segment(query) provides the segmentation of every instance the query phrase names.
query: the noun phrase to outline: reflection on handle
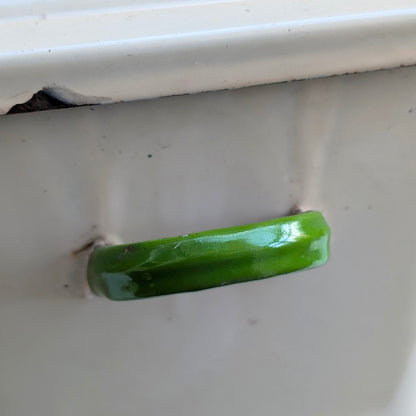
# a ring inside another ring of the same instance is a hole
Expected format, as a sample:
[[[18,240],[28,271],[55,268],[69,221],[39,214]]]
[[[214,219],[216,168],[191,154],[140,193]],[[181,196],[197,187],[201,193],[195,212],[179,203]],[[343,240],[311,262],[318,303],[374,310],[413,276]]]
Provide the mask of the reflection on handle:
[[[87,272],[90,288],[96,294],[115,300],[126,300],[206,289],[231,284],[261,279],[321,265],[328,260],[330,230],[321,212],[311,211],[296,215],[252,224],[202,232],[175,237],[129,244],[97,247],[90,255]]]

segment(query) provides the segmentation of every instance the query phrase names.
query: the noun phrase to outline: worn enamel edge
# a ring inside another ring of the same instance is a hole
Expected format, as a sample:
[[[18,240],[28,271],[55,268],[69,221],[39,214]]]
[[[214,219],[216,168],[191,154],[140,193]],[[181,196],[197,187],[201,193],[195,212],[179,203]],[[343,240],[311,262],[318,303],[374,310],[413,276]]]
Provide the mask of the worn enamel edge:
[[[167,1],[136,4],[111,0],[97,3],[86,2],[74,4],[73,0],[48,1],[32,0],[25,7],[23,3],[8,0],[0,8],[0,78],[3,82],[0,91],[0,114],[5,113],[16,104],[23,103],[43,89],[73,105],[107,103],[234,88],[340,74],[415,65],[416,25],[416,8],[411,0],[364,2],[356,0],[347,2],[332,2],[328,0],[315,0],[312,8],[306,0],[282,3],[267,0],[227,1]]]

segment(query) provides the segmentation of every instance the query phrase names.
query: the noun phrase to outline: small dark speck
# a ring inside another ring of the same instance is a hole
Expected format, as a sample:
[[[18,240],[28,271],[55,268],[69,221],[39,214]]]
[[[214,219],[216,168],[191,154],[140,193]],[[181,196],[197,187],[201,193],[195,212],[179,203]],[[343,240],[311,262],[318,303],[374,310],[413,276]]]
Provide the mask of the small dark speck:
[[[21,142],[21,143],[25,143],[26,141],[26,139],[22,139]]]
[[[228,44],[226,44],[225,47],[228,48]]]
[[[64,284],[64,288],[68,288],[69,286],[69,284]]]
[[[42,192],[42,193],[46,194],[44,193],[47,193],[47,189],[43,189]]]
[[[49,54],[51,51],[51,49],[48,49]]]
[[[292,29],[288,28],[288,32],[291,32],[291,30]]]
[[[258,319],[250,318],[247,320],[249,325],[253,326],[257,325],[258,321]]]
[[[152,154],[148,154],[147,156],[148,158],[152,158]]]
[[[90,111],[95,111],[95,107],[90,107],[90,109],[89,107]]]
[[[165,319],[167,319],[167,321],[173,321],[173,317],[171,316],[169,316]]]
[[[345,210],[349,210],[350,208],[347,204],[344,208]]]
[[[411,108],[408,110],[408,113],[412,113],[414,110],[415,109]]]
[[[118,152],[118,154],[122,154],[122,150],[119,149]]]
[[[127,246],[124,250],[124,253],[132,252],[134,250],[134,246],[132,245]]]
[[[128,54],[125,56],[130,57],[134,56],[132,55],[134,54]]]
[[[245,9],[246,12],[250,12],[250,9]]]

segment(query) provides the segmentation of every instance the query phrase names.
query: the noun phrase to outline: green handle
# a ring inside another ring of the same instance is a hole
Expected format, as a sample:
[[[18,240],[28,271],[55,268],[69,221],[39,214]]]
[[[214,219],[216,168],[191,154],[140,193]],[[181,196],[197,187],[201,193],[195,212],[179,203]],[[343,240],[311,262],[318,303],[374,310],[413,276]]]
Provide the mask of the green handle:
[[[313,211],[297,215],[246,225],[202,232],[171,238],[122,245],[97,247],[90,256],[87,271],[90,288],[96,294],[115,300],[127,300],[199,290],[236,283],[261,279],[321,265],[328,260],[330,230],[321,213]]]

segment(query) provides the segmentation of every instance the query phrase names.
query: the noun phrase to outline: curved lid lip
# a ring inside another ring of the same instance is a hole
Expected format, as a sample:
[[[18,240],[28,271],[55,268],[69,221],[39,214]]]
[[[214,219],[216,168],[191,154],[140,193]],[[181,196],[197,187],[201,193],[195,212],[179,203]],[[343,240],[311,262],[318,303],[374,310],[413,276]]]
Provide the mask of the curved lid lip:
[[[229,1],[207,0],[160,1],[92,0],[88,2],[65,0],[44,2],[39,0],[5,0],[0,6],[0,114],[7,112],[13,105],[27,101],[33,94],[43,89],[65,102],[73,104],[98,104],[225,89],[411,65],[416,64],[416,9],[413,0],[389,0],[340,2],[331,0],[315,0],[313,6],[306,0],[299,0],[295,2],[270,0]]]

